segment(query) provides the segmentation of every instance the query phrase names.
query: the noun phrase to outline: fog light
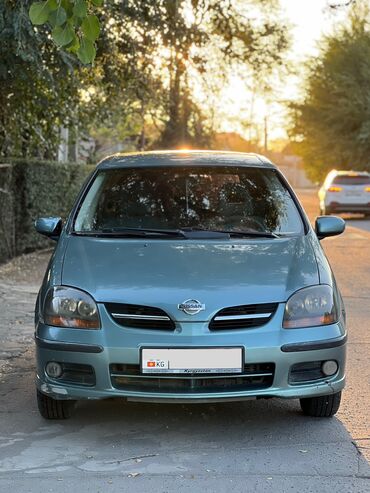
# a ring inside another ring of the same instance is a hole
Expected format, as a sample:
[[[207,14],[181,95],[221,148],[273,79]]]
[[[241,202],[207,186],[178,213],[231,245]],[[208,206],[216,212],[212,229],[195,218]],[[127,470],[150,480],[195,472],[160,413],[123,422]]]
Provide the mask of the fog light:
[[[46,365],[45,370],[47,375],[51,378],[58,378],[62,375],[63,371],[61,364],[60,364],[56,362],[48,362]]]
[[[322,367],[322,371],[325,376],[331,376],[335,374],[338,370],[338,364],[336,361],[332,360],[328,360],[328,361],[323,362]]]

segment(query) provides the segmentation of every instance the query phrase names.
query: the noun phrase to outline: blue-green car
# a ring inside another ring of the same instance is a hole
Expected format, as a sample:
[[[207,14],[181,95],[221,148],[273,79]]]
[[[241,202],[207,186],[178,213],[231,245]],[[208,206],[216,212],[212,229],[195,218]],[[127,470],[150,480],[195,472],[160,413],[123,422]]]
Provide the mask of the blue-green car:
[[[36,221],[36,231],[57,241],[36,304],[37,395],[40,414],[47,419],[68,418],[77,400],[119,397],[134,401],[167,402],[209,402],[278,397],[299,399],[304,414],[328,418],[338,410],[345,381],[346,332],[344,306],[331,269],[319,242],[323,237],[336,235],[344,231],[344,220],[334,217],[319,217],[312,228],[296,196],[279,170],[265,157],[253,154],[203,151],[168,151],[110,156],[100,162],[84,186],[65,225],[60,218],[41,218]]]

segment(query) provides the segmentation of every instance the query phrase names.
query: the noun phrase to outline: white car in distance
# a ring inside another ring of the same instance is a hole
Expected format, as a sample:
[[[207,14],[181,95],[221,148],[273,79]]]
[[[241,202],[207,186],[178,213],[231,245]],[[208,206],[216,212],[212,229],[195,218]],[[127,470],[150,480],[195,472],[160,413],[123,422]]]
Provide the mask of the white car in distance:
[[[319,197],[321,215],[329,215],[333,213],[362,213],[366,216],[370,216],[370,173],[366,172],[332,170],[327,176],[323,184],[318,193]]]

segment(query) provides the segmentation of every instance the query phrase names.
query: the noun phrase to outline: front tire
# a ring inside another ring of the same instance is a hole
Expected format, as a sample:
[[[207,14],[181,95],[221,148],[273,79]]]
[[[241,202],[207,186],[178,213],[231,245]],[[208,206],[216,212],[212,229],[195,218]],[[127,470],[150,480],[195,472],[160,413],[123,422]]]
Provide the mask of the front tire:
[[[37,402],[39,411],[42,417],[46,419],[67,419],[71,417],[73,410],[75,406],[76,402],[75,400],[57,400],[50,397],[44,394],[37,390]]]
[[[331,417],[335,415],[338,410],[340,406],[341,398],[341,392],[337,393],[318,397],[304,398],[300,399],[301,408],[304,414],[308,416],[317,417]]]

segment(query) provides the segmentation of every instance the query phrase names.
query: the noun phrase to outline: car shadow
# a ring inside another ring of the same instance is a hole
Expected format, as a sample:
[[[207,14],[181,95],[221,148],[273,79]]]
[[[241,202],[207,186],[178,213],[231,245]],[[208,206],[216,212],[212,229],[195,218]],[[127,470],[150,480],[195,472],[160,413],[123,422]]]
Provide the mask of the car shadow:
[[[1,383],[3,399],[0,403],[1,424],[0,472],[34,472],[60,475],[60,471],[90,473],[154,475],[202,475],[210,473],[232,477],[268,475],[286,476],[347,477],[370,475],[370,467],[354,446],[352,438],[338,418],[310,418],[301,414],[298,400],[266,399],[212,404],[165,404],[130,402],[118,398],[99,401],[79,401],[70,420],[45,421],[38,413],[33,384],[33,368],[22,371],[23,359],[16,372],[8,373]]]
[[[79,401],[71,421],[63,423],[65,429],[76,426],[93,427],[106,432],[110,439],[127,444],[127,440],[142,441],[150,440],[154,443],[165,437],[166,443],[175,447],[183,441],[183,437],[192,438],[192,446],[199,446],[205,448],[222,440],[222,447],[266,446],[267,441],[271,447],[313,441],[329,443],[337,440],[340,435],[348,439],[347,432],[340,421],[335,417],[331,419],[306,417],[301,411],[298,400],[270,399],[249,400],[238,402],[203,404],[171,404],[128,402],[122,399],[110,399],[102,401]]]

